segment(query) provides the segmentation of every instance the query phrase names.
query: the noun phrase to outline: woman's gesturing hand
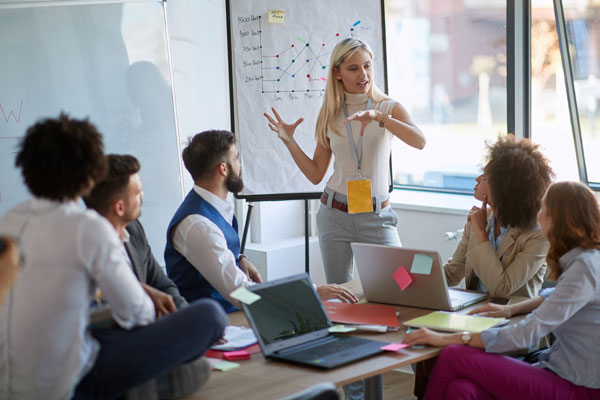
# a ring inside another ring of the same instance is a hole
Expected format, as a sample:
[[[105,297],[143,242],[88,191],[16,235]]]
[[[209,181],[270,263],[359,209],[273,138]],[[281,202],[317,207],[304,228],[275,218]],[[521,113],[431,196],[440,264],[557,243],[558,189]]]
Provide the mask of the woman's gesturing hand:
[[[370,122],[375,121],[379,113],[374,110],[367,110],[358,112],[346,118],[347,122],[353,121],[357,121],[361,123],[361,130],[360,135],[363,136],[365,131],[366,127]]]
[[[303,118],[298,119],[294,124],[288,124],[284,122],[276,110],[272,108],[273,113],[276,119],[275,119],[266,113],[263,114],[269,122],[270,129],[277,133],[279,138],[287,145],[293,138],[294,133],[296,128],[299,124],[303,122]]]

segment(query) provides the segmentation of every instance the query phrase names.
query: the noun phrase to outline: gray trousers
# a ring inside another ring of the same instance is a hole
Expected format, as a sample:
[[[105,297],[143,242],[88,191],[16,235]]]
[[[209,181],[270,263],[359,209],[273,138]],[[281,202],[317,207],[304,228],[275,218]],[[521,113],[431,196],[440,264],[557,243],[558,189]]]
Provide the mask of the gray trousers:
[[[353,280],[352,260],[353,256],[350,243],[358,242],[400,246],[401,242],[397,231],[398,217],[389,205],[378,213],[369,213],[351,214],[320,204],[317,219],[317,223],[319,234],[319,242],[327,283],[343,283]]]

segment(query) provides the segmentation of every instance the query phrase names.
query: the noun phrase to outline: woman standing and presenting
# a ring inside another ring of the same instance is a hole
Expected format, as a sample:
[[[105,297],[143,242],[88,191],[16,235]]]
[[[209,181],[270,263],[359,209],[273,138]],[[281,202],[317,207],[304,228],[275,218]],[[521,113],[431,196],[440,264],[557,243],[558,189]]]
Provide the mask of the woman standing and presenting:
[[[347,38],[338,43],[332,52],[324,100],[317,120],[315,136],[317,143],[312,159],[305,154],[294,139],[295,128],[302,122],[302,118],[291,124],[286,123],[273,107],[273,116],[265,114],[271,128],[283,142],[302,173],[314,184],[320,183],[328,169],[333,153],[334,157],[334,171],[325,188],[317,218],[321,251],[328,283],[342,283],[352,279],[352,259],[351,242],[366,242],[400,246],[400,240],[396,229],[398,218],[390,206],[388,193],[391,141],[394,135],[412,147],[422,149],[425,145],[425,137],[412,121],[404,107],[381,92],[373,83],[373,53],[367,44],[355,38]]]
[[[520,322],[506,327],[488,329],[481,333],[443,334],[424,329],[409,333],[403,342],[410,345],[423,344],[442,346],[457,344],[443,350],[434,368],[426,394],[426,399],[600,399],[600,287],[600,210],[594,194],[585,186],[576,182],[562,182],[551,185],[544,198],[538,218],[542,230],[551,245],[547,257],[550,278],[557,279],[557,287],[543,290],[538,296],[523,302],[503,306],[490,303],[470,311],[486,316],[509,317],[519,314],[531,313]],[[538,364],[533,365],[502,355],[488,353],[500,353],[528,347],[550,332],[554,333],[556,339],[552,346],[540,355]]]

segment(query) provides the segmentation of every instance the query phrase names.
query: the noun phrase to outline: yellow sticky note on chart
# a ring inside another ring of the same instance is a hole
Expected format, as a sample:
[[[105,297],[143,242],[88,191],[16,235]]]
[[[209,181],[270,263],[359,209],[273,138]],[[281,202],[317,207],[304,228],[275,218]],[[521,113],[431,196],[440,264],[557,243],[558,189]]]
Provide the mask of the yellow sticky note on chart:
[[[247,305],[250,305],[262,298],[260,296],[252,292],[245,287],[241,286],[229,294],[231,297]]]
[[[367,179],[358,179],[354,180],[348,180],[347,183],[348,211],[349,214],[373,212],[373,202],[371,192],[371,182]]]
[[[269,10],[268,13],[268,22],[270,23],[274,23],[283,24],[285,19],[285,14],[284,10]]]

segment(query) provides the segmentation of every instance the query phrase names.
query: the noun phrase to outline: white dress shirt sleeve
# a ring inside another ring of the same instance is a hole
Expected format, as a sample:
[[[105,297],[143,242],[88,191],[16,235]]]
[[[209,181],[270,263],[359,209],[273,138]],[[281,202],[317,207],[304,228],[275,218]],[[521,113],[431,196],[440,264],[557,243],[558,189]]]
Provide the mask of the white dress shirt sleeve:
[[[534,344],[557,327],[567,321],[583,307],[591,301],[597,288],[597,283],[590,268],[580,260],[576,260],[561,276],[557,285],[540,306],[518,323],[502,328],[493,328],[482,332],[482,338],[486,351],[500,353],[528,347]]]
[[[89,266],[91,276],[101,290],[104,297],[110,305],[113,317],[122,328],[129,329],[135,326],[146,325],[154,321],[155,311],[152,301],[140,285],[131,268],[127,264],[122,249],[123,245],[112,226],[105,220],[99,218],[87,220],[79,226],[79,243],[77,247],[80,252],[79,256],[84,265]]]
[[[227,300],[238,307],[240,302],[230,297],[230,293],[239,287],[254,285],[237,265],[233,254],[229,249],[225,238],[222,232],[214,223],[204,216],[194,214],[183,219],[175,228],[173,236],[174,248],[184,256],[217,291]]]

